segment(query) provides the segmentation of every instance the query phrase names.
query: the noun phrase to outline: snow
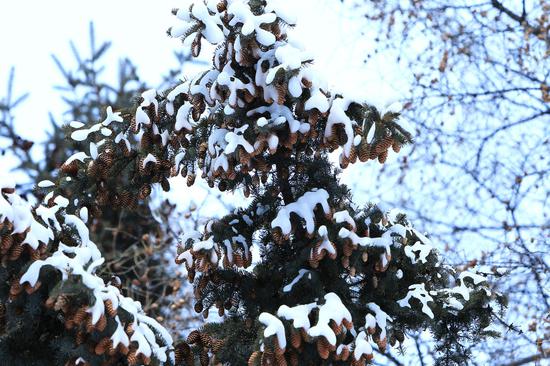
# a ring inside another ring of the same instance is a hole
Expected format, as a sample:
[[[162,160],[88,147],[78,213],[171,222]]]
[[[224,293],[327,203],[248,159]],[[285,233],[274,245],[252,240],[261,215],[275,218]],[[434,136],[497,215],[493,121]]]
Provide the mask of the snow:
[[[334,219],[336,223],[341,223],[345,222],[351,226],[353,231],[355,231],[356,227],[356,223],[355,222],[347,210],[342,210],[344,211],[339,211],[334,214]]]
[[[71,156],[65,161],[64,165],[68,165],[74,161],[79,160],[77,161],[84,162],[86,158],[87,159],[90,158],[88,155],[83,152],[79,152],[75,153]]]
[[[291,44],[287,43],[288,44],[283,44],[276,48],[275,57],[278,61],[279,65],[274,68],[271,68],[268,73],[266,79],[266,84],[271,84],[278,70],[281,69],[289,71],[295,70],[300,68],[303,62],[311,58],[311,57],[302,50],[298,48]],[[294,96],[299,97],[301,94],[301,86],[300,88],[300,94]]]
[[[189,116],[192,105],[190,104],[183,104],[178,110],[176,117],[175,132],[179,131],[183,128],[186,130],[190,131],[192,130],[192,126],[189,121]]]
[[[300,269],[298,274],[289,284],[284,286],[283,291],[284,292],[290,292],[295,284],[299,282],[302,277],[307,274],[310,274],[310,271],[305,269]],[[308,278],[311,278],[311,275],[309,275]]]
[[[40,243],[47,244],[54,236],[52,229],[39,223],[33,216],[30,204],[14,193],[8,194],[0,194],[0,222],[7,220],[13,223],[13,233],[22,233],[27,232],[22,244],[28,244],[32,249],[37,249]],[[57,211],[58,207],[57,205],[48,209],[44,208],[42,211],[43,215],[43,219],[47,222],[48,218]],[[0,189],[13,188],[14,184],[6,178],[0,178]]]
[[[280,306],[277,312],[277,316],[287,320],[292,321],[293,327],[297,329],[303,329],[307,332],[310,328],[310,324],[309,317],[310,312],[317,307],[317,303],[309,303],[311,304],[298,305],[293,307],[289,307],[285,305]]]
[[[213,238],[212,236],[207,239],[202,241],[197,241],[197,242],[193,244],[193,251],[197,252],[201,250],[208,250],[206,251],[213,249],[215,246],[215,241],[214,243]]]
[[[358,236],[357,234],[345,228],[341,228],[338,234],[339,238],[348,239],[355,245],[366,247],[374,246],[375,247],[385,247],[388,253],[393,242],[392,234],[396,233],[396,230],[388,230],[382,234],[382,236],[377,238],[363,237]]]
[[[328,232],[326,226],[322,225],[324,226],[319,227],[318,232],[318,233],[321,238],[321,242],[313,249],[311,250],[316,250],[318,254],[323,252],[323,250],[327,252],[331,258],[335,259],[336,255],[336,248],[334,244],[329,240],[328,236]]]
[[[352,319],[351,314],[349,311],[341,301],[339,297],[334,293],[329,293],[324,296],[325,303],[319,307],[318,321],[316,325],[311,328],[308,332],[309,336],[315,337],[324,336],[331,345],[336,345],[336,336],[329,324],[330,320],[334,320],[337,324],[342,324],[344,319],[351,323]]]
[[[229,23],[230,26],[234,26],[240,23],[242,24],[241,33],[246,36],[252,34],[252,32],[256,32],[256,38],[263,46],[271,46],[275,41],[275,36],[270,32],[265,30],[260,27],[263,24],[273,23],[276,19],[276,15],[272,13],[262,14],[257,16],[253,14],[248,4],[240,2],[232,2],[228,8],[228,13],[234,15],[234,16]]]
[[[142,99],[143,97],[143,101],[140,105],[143,107],[148,107],[152,104],[154,105],[155,109],[155,113],[158,114],[158,102],[156,98],[158,94],[156,90],[157,89],[148,89],[141,94]]]
[[[185,94],[189,87],[189,83],[187,82],[183,82],[175,87],[170,91],[166,97],[166,99],[170,102],[174,102],[175,98],[179,95],[181,94]]]
[[[85,124],[81,122],[77,121],[71,121],[69,124],[70,127],[76,129],[78,129],[85,126]]]
[[[151,123],[150,119],[147,113],[140,107],[139,106],[136,110],[136,114],[135,116],[136,122],[138,126],[143,124],[146,125],[150,125]]]
[[[208,42],[212,44],[216,44],[222,42],[224,39],[224,35],[221,29],[221,20],[218,14],[211,15],[206,5],[202,2],[194,2],[192,7],[191,14],[188,13],[188,9],[181,9],[177,12],[176,16],[182,20],[189,21],[189,15],[191,15],[202,23],[204,27],[201,32]],[[171,34],[177,37],[183,35],[181,34]]]
[[[375,329],[376,325],[376,321],[375,317],[371,314],[370,313],[365,316],[365,327],[371,329]]]
[[[228,155],[234,153],[238,146],[242,146],[246,152],[250,154],[254,151],[254,147],[247,141],[243,135],[244,131],[248,128],[248,124],[246,124],[241,127],[237,129],[233,132],[228,132],[225,136],[225,141],[227,142],[227,146],[225,147],[224,154]]]
[[[262,119],[257,120],[262,124],[258,127],[271,128],[286,123],[288,124],[290,133],[302,132],[300,133],[307,133],[310,129],[310,125],[306,122],[302,122],[295,119],[292,111],[287,106],[274,103],[268,106],[264,106],[253,109],[247,112],[247,116],[252,116],[256,114],[260,114],[269,113],[270,116],[266,124],[266,121]]]
[[[55,197],[54,202],[55,203],[59,206],[64,208],[68,206],[70,202],[68,199],[60,195],[59,195]]]
[[[297,17],[289,8],[288,4],[283,0],[267,0],[267,4],[265,7],[265,12],[273,12],[280,18],[285,22],[290,25],[296,24]]]
[[[251,95],[255,95],[255,89],[251,82],[247,81],[243,81],[236,76],[235,73],[230,64],[226,64],[222,72],[218,75],[216,80],[211,89],[211,92],[215,90],[217,85],[226,87],[229,91],[228,103],[231,108],[242,107],[245,103],[240,99],[238,97],[238,92],[242,90],[247,90]],[[221,97],[215,97],[212,95],[210,96],[214,99],[221,99]]]
[[[55,186],[55,183],[49,180],[43,180],[38,183],[37,186],[41,188],[46,188],[50,187]]]
[[[142,164],[142,168],[145,169],[147,165],[147,164],[152,163],[154,164],[157,163],[157,158],[153,155],[150,152],[143,161]]]
[[[397,301],[398,304],[402,307],[411,307],[409,302],[411,298],[416,298],[421,302],[422,306],[422,311],[432,319],[434,318],[434,313],[430,308],[427,303],[434,301],[430,294],[426,291],[424,282],[419,284],[414,284],[409,286],[409,291],[405,298]]]
[[[430,253],[433,248],[430,244],[424,244],[418,240],[414,245],[406,246],[404,248],[405,255],[410,259],[413,264],[420,262],[427,263],[427,257]]]
[[[459,274],[458,278],[458,282],[460,282],[460,285],[449,289],[440,290],[440,292],[445,293],[450,295],[455,294],[460,295],[467,302],[470,298],[470,293],[473,289],[466,285],[465,278],[468,278],[472,280],[474,285],[478,285],[483,282],[486,282],[486,278],[470,271],[464,271]],[[449,296],[447,300],[452,304],[450,306],[457,305],[455,301]]]
[[[258,320],[266,327],[263,334],[264,334],[265,339],[273,335],[276,335],[278,342],[279,347],[282,349],[286,349],[286,342],[285,329],[283,323],[276,317],[268,313],[264,312],[259,315]]]
[[[116,136],[114,141],[118,144],[120,141],[124,141],[125,144],[128,151],[132,150],[131,149],[131,146],[129,141],[126,137],[124,133],[125,132],[121,132]]]
[[[374,316],[376,320],[376,323],[381,330],[380,336],[381,340],[386,338],[387,331],[386,326],[387,326],[387,322],[391,322],[393,321],[391,317],[386,313],[375,303],[370,303],[366,304],[368,308],[376,314]]]
[[[355,344],[354,355],[355,360],[359,360],[363,355],[370,355],[374,352],[373,351],[372,347],[368,341],[366,333],[362,330],[357,336],[355,340]]]
[[[90,142],[90,154],[91,158],[95,160],[98,156],[98,151],[96,143]]]
[[[101,130],[100,131],[103,136],[107,136],[107,137],[111,135],[112,133],[112,131],[110,129],[106,128],[101,128]]]
[[[121,115],[121,112],[113,112],[112,108],[113,107],[109,106],[106,109],[107,115],[103,122],[101,124],[104,126],[108,126],[113,122],[123,122],[123,119]]]
[[[115,348],[120,344],[128,348],[130,341],[124,329],[118,316],[117,314],[115,317],[115,321],[117,324],[117,326],[110,338],[113,342],[112,347]]]
[[[326,215],[330,213],[330,209],[328,202],[329,194],[323,189],[317,189],[305,193],[304,195],[300,197],[294,202],[282,207],[279,211],[275,219],[272,221],[271,226],[273,228],[279,227],[284,235],[290,234],[291,230],[290,214],[293,213],[297,214],[305,220],[306,226],[308,233],[313,233],[315,224],[314,219],[314,209],[320,203]]]
[[[336,346],[336,335],[330,326],[330,322],[334,321],[337,325],[341,325],[345,321],[351,323],[352,319],[351,314],[335,293],[329,293],[324,296],[324,303],[320,305],[316,303],[311,303],[293,306],[281,305],[277,312],[277,316],[283,319],[291,321],[294,328],[306,330],[311,337],[325,337],[330,344]],[[282,322],[277,317],[265,312],[260,315],[260,320],[264,325],[268,326],[264,332],[264,337],[268,337],[276,333],[283,339],[286,346],[286,339],[284,339],[285,330]],[[316,325],[310,328],[311,324],[309,318],[310,313],[318,308],[318,320]],[[281,345],[281,338],[278,343]]]
[[[345,157],[349,157],[353,143],[354,137],[354,133],[353,126],[356,125],[356,122],[351,120],[345,113],[352,101],[342,98],[336,98],[332,103],[325,130],[324,136],[326,140],[331,137],[332,133],[332,127],[337,124],[341,124],[344,126],[344,130],[347,136],[347,140],[343,148],[344,149],[343,153]]]
[[[310,88],[311,93],[310,97],[306,102],[304,108],[307,111],[314,109],[317,109],[319,112],[324,113],[330,108],[330,105],[325,94],[323,94],[319,88]]]
[[[95,124],[87,129],[78,129],[84,127],[85,125],[77,121],[70,122],[70,126],[77,129],[76,131],[72,132],[71,137],[74,140],[79,142],[88,139],[88,136],[93,133],[100,132],[105,136],[109,136],[113,133],[111,130],[105,127],[109,125],[112,121],[122,122],[122,118],[119,112],[113,114],[111,107],[107,107],[107,115],[106,119],[102,122]]]

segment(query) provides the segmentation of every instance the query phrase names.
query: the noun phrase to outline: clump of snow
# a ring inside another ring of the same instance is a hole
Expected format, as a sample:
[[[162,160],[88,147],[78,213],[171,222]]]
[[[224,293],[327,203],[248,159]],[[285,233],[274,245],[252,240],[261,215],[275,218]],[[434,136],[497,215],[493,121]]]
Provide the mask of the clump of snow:
[[[274,13],[270,13],[258,15],[253,14],[248,4],[240,2],[232,2],[228,8],[228,13],[233,16],[229,24],[230,26],[234,26],[240,23],[242,24],[241,32],[245,37],[255,32],[257,40],[264,46],[271,46],[275,41],[275,37],[271,32],[264,30],[260,25],[272,23],[276,20],[276,16]]]
[[[331,345],[336,345],[336,336],[329,324],[330,320],[334,320],[336,324],[341,324],[345,320],[351,323],[352,319],[351,314],[335,293],[329,293],[324,296],[325,303],[319,307],[318,321],[317,324],[308,331],[308,335],[315,337],[324,336]]]
[[[423,244],[422,242],[418,241],[413,245],[405,246],[404,251],[406,256],[412,260],[410,261],[414,264],[419,262],[426,263],[427,261],[427,257],[430,253],[432,249],[433,249],[431,245],[427,244]]]
[[[342,210],[344,211],[339,211],[334,214],[334,221],[337,223],[344,223],[344,222],[351,226],[353,231],[356,229],[356,224],[354,219],[352,218],[347,210]]]
[[[355,340],[355,344],[354,355],[355,360],[359,360],[363,355],[370,355],[374,352],[373,351],[372,347],[368,340],[366,333],[362,330],[357,336]]]
[[[382,235],[383,236],[375,238],[365,237],[361,237],[355,233],[345,228],[341,228],[338,234],[339,238],[350,240],[354,245],[358,245],[364,247],[384,247],[389,253],[390,247],[394,242],[393,237],[395,235],[400,236],[404,236],[405,230],[403,226],[399,224],[395,224],[387,229]]]
[[[424,282],[419,284],[414,284],[409,286],[409,291],[405,298],[397,301],[398,304],[402,307],[411,307],[409,302],[411,298],[416,298],[421,302],[422,306],[422,311],[432,319],[434,318],[434,314],[430,307],[426,303],[435,301],[430,295],[425,288]]]
[[[264,312],[260,314],[258,319],[265,327],[264,333],[264,337],[267,338],[273,335],[276,335],[279,347],[282,349],[286,349],[286,342],[285,329],[283,323],[276,317],[268,313]]]
[[[90,158],[88,155],[83,152],[78,152],[74,154],[67,159],[64,164],[67,165],[68,165],[74,161],[78,161],[82,162],[86,161],[84,160]]]
[[[380,308],[380,306],[375,303],[370,303],[366,304],[368,308],[376,314],[374,316],[376,320],[376,323],[381,330],[380,338],[385,340],[387,331],[386,326],[387,326],[387,322],[391,322],[393,321],[391,317]]]
[[[293,213],[297,214],[305,220],[307,232],[313,234],[315,225],[314,218],[314,209],[320,203],[326,215],[330,213],[330,208],[328,202],[329,195],[327,191],[323,189],[317,189],[306,193],[294,202],[282,207],[279,211],[276,217],[271,223],[271,227],[275,228],[279,227],[284,235],[290,234],[291,230],[290,214]]]
[[[37,186],[41,188],[46,188],[50,187],[55,186],[55,183],[49,180],[43,180],[38,183]]]
[[[287,320],[292,321],[293,327],[297,329],[303,329],[307,332],[310,328],[310,324],[309,317],[310,312],[317,307],[317,303],[308,303],[310,304],[298,305],[293,307],[289,307],[285,305],[280,306],[277,312],[277,316]]]

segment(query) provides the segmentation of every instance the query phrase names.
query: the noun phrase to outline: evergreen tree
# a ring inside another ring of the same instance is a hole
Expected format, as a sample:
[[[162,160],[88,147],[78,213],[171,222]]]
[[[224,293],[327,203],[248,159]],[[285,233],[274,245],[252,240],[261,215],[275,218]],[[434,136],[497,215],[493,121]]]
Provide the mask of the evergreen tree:
[[[102,216],[106,208],[135,209],[147,199],[154,183],[169,191],[172,177],[182,174],[192,186],[198,175],[220,191],[244,190],[250,204],[221,219],[210,221],[202,232],[187,232],[182,238],[176,262],[185,265],[196,296],[195,310],[207,317],[209,308],[217,308],[224,321],[207,324],[174,347],[175,364],[282,365],[364,365],[373,359],[374,348],[383,353],[388,346],[399,346],[410,330],[429,329],[438,341],[441,364],[462,364],[468,359],[467,343],[487,335],[496,294],[492,294],[484,277],[472,270],[460,272],[444,264],[426,236],[414,229],[404,214],[373,206],[357,207],[348,188],[338,182],[339,171],[330,160],[336,150],[341,170],[352,163],[376,160],[384,164],[390,149],[397,151],[412,138],[398,123],[399,111],[381,110],[360,100],[331,91],[311,66],[311,57],[286,34],[296,21],[276,0],[196,1],[188,8],[173,10],[179,22],[168,31],[172,37],[192,38],[191,53],[198,57],[204,39],[215,46],[212,68],[161,93],[151,89],[142,93],[135,110],[117,112],[108,106],[102,122],[73,122],[70,138],[83,146],[65,161],[57,178],[38,184],[47,206],[36,208],[37,219],[25,221],[26,237],[6,224],[2,234],[9,246],[2,259],[18,264],[6,274],[5,296],[20,296],[22,306],[32,302],[20,288],[43,295],[34,303],[52,306],[51,321],[59,326],[59,316],[64,316],[66,330],[60,328],[57,334],[68,342],[89,345],[78,357],[91,364],[126,362],[130,364],[171,362],[171,340],[155,322],[141,314],[138,307],[92,275],[102,260],[87,236],[84,222]],[[10,185],[4,184],[6,191],[0,211],[7,223],[21,228],[19,215],[9,213],[15,199]],[[22,260],[14,254],[26,241],[30,249]],[[45,226],[51,231],[28,243]],[[9,322],[23,314],[6,312]],[[252,246],[260,250],[259,258],[252,257]],[[115,313],[113,305],[118,301],[122,309]]]
[[[144,314],[139,303],[122,295],[116,283],[106,283],[94,273],[105,262],[96,246],[90,239],[88,229],[80,218],[66,212],[69,202],[66,198],[58,196],[46,206],[39,206],[34,209],[23,199],[15,193],[14,183],[3,177],[0,182],[0,255],[2,263],[0,267],[0,365],[110,365],[143,363],[148,364],[170,363],[168,347],[172,344],[171,337],[158,322]]]

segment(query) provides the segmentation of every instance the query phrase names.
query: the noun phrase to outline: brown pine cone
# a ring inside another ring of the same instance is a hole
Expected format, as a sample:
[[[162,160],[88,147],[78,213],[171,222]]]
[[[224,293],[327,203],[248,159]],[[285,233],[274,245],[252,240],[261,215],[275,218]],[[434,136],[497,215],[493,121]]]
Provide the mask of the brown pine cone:
[[[317,350],[321,358],[325,360],[328,359],[330,352],[330,345],[326,339],[327,338],[321,337],[317,340]]]
[[[199,331],[195,330],[194,330],[188,335],[187,339],[187,343],[192,344],[193,344],[197,343],[201,341],[201,336]]]

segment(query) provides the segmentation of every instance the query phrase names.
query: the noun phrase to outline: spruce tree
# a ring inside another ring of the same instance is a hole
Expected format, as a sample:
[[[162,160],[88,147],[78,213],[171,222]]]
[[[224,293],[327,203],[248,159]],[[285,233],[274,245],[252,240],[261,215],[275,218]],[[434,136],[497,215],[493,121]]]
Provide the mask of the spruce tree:
[[[492,301],[499,296],[490,292],[486,278],[472,270],[459,271],[445,264],[426,236],[414,229],[404,214],[371,205],[359,207],[353,203],[351,190],[339,182],[339,172],[350,164],[375,160],[384,163],[391,149],[398,153],[403,145],[411,142],[411,135],[399,125],[399,111],[379,109],[361,100],[331,91],[311,65],[313,59],[286,33],[296,22],[280,2],[258,0],[196,1],[189,7],[173,10],[178,23],[169,30],[170,36],[191,40],[192,55],[199,56],[204,39],[215,46],[210,69],[161,93],[153,89],[143,92],[134,110],[115,111],[109,106],[101,122],[73,123],[70,138],[85,147],[65,161],[55,182],[39,183],[48,208],[36,208],[39,224],[48,226],[53,234],[37,239],[52,255],[37,256],[33,251],[9,273],[11,287],[29,289],[33,294],[38,283],[46,284],[40,299],[64,317],[69,341],[94,346],[95,353],[78,356],[92,364],[116,362],[161,364],[173,360],[177,365],[214,364],[241,365],[364,365],[373,359],[374,348],[383,353],[388,347],[399,347],[408,332],[428,329],[437,341],[441,364],[463,364],[468,357],[466,344],[490,333],[485,330],[493,314]],[[189,281],[194,284],[195,310],[207,317],[210,309],[216,307],[223,321],[208,323],[171,348],[171,340],[152,319],[123,306],[119,319],[98,281],[91,285],[90,275],[101,262],[81,219],[103,215],[105,207],[133,209],[147,199],[155,183],[168,191],[176,175],[185,176],[190,187],[199,176],[220,191],[243,190],[250,202],[221,219],[210,221],[201,232],[188,232],[181,238],[176,263],[186,266]],[[66,324],[84,311],[89,327],[76,332]],[[7,225],[2,238],[24,238]],[[100,352],[102,346],[118,358],[114,361]],[[65,273],[65,262],[82,266]],[[114,332],[129,339],[122,348]],[[14,203],[8,185],[4,201]],[[32,303],[20,289],[21,304]],[[4,213],[7,222],[18,222]],[[253,259],[253,246],[260,254]],[[337,154],[339,168],[332,162]]]

